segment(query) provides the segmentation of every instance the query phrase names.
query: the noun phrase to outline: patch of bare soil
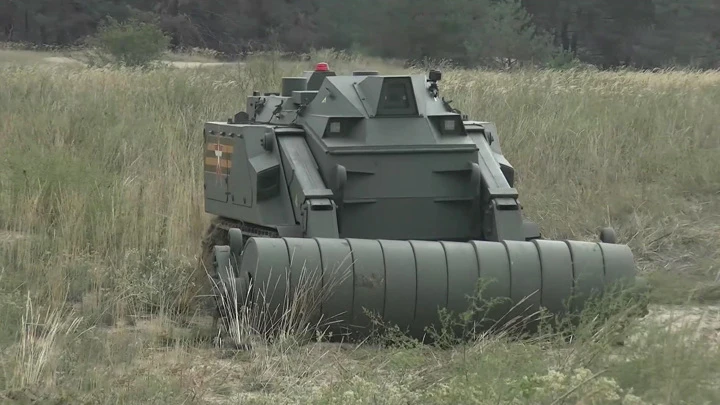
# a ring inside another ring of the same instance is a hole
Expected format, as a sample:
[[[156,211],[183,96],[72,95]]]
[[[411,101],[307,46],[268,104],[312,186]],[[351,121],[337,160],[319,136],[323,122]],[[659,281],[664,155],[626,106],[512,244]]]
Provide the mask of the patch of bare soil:
[[[183,61],[162,61],[163,64],[174,67],[181,68],[195,68],[219,66],[242,65],[242,63],[236,62],[235,63],[229,62],[205,62]],[[84,63],[78,60],[67,57],[59,57],[55,56],[53,57],[47,57],[43,59],[47,62],[53,63],[68,64],[80,64]]]
[[[213,62],[202,62],[180,61],[163,61],[164,64],[175,67],[182,68],[197,68],[206,67],[219,66],[242,65],[242,63]]]
[[[47,57],[43,59],[47,62],[55,63],[70,64],[79,64],[83,63],[79,61],[68,57]]]
[[[642,322],[658,325],[669,328],[670,331],[677,331],[682,330],[691,332],[691,339],[709,340],[720,343],[720,305],[697,306],[679,305],[664,305],[660,306],[650,306],[649,313]]]
[[[143,348],[141,354],[136,356],[122,368],[115,370],[120,378],[135,374],[153,375],[160,379],[170,377],[179,378],[190,394],[210,404],[221,404],[257,400],[270,404],[273,399],[285,404],[289,397],[297,398],[312,396],[317,390],[346,378],[362,366],[362,359],[378,356],[378,348],[368,345],[318,342],[300,343],[291,339],[271,346],[258,340],[253,340],[250,350],[239,349],[226,344],[218,345],[217,332],[210,317],[197,317],[183,325],[161,316],[149,319],[119,320],[103,328],[109,346],[117,347],[131,345]]]

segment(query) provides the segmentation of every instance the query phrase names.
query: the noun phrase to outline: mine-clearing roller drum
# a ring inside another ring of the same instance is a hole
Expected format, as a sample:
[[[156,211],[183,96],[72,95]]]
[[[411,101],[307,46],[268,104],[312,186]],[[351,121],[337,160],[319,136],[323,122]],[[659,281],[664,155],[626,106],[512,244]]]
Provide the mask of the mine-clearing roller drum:
[[[230,302],[261,310],[269,321],[278,320],[296,302],[317,299],[307,318],[309,324],[326,325],[330,331],[363,333],[371,325],[367,312],[420,338],[428,326],[440,327],[439,308],[458,313],[466,311],[481,279],[485,281],[482,299],[507,299],[484,316],[490,321],[505,322],[534,315],[543,307],[553,314],[582,310],[586,298],[618,285],[636,287],[634,256],[628,246],[616,243],[614,231],[605,227],[598,242],[545,240],[536,224],[524,218],[515,185],[515,170],[501,152],[499,135],[493,123],[469,120],[439,95],[440,72],[431,71],[429,75],[382,76],[374,72],[358,72],[345,76],[336,75],[323,63],[301,77],[283,78],[281,93],[255,93],[247,99],[247,110],[226,121],[205,123],[205,210],[216,216],[206,241],[205,262],[212,277],[221,315]]]

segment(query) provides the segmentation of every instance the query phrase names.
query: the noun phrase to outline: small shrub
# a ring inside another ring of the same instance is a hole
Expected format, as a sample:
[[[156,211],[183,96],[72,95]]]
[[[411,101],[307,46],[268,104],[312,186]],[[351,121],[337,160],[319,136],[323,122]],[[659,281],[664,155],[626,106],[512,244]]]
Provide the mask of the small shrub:
[[[557,70],[566,70],[582,68],[586,67],[572,52],[560,49],[551,56],[547,62],[547,68]]]
[[[104,64],[111,63],[131,67],[145,67],[158,60],[168,50],[170,43],[170,38],[156,25],[139,21],[133,19],[123,22],[118,22],[111,19],[109,23],[101,26],[95,36],[90,40],[90,44],[101,53],[95,57]]]

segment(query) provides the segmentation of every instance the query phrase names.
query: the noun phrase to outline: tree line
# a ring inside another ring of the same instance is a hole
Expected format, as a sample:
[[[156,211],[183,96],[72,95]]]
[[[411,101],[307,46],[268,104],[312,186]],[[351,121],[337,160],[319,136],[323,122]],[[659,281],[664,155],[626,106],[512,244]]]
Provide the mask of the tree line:
[[[172,48],[200,47],[212,49],[230,57],[271,48],[301,52],[321,48],[343,49],[373,55],[411,60],[443,59],[465,66],[504,66],[530,63],[548,65],[578,61],[606,68],[625,66],[644,68],[687,66],[698,68],[720,68],[720,0],[211,0],[4,0],[0,5],[0,40],[59,46],[78,45],[97,31],[102,21],[108,17],[121,21],[132,18],[155,23],[169,35]]]

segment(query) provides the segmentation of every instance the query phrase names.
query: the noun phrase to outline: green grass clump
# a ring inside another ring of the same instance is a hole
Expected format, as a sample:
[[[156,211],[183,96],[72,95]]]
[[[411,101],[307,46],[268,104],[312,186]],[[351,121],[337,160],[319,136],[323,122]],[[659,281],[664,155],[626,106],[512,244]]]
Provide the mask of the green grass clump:
[[[194,273],[202,235],[209,222],[202,203],[202,125],[205,120],[224,120],[244,108],[245,96],[255,91],[278,91],[282,76],[294,76],[314,64],[261,55],[239,64],[191,69],[91,69],[76,65],[8,63],[0,72],[0,272],[0,399],[143,403],[232,403],[242,397],[249,403],[507,403],[534,403],[673,404],[716,403],[719,399],[717,338],[718,316],[713,309],[678,309],[685,326],[670,321],[667,308],[655,305],[645,321],[630,323],[625,346],[615,347],[602,329],[569,342],[549,333],[530,343],[496,335],[442,350],[412,343],[387,347],[288,343],[264,345],[230,359],[211,345],[212,329],[193,316],[199,305],[197,293],[206,275]],[[714,163],[720,155],[720,74],[696,72],[640,73],[636,72],[530,71],[503,73],[446,69],[440,82],[441,94],[472,119],[495,121],[503,151],[515,168],[525,213],[540,224],[547,238],[593,239],[599,226],[614,225],[622,242],[629,243],[654,288],[654,304],[713,304],[717,299],[720,253],[715,242],[720,234],[720,167]],[[321,53],[310,60],[326,60],[339,72],[373,68],[387,74],[406,71],[402,66],[353,56]]]

